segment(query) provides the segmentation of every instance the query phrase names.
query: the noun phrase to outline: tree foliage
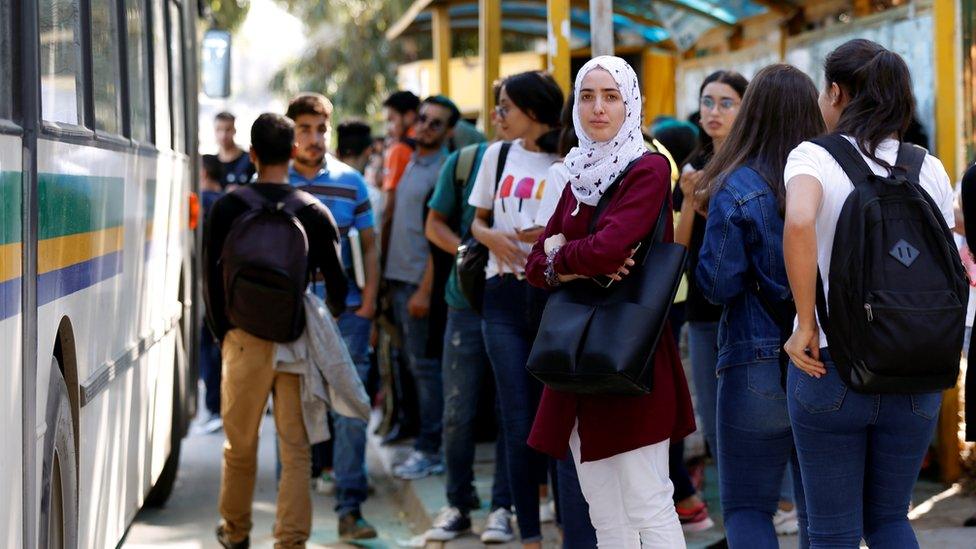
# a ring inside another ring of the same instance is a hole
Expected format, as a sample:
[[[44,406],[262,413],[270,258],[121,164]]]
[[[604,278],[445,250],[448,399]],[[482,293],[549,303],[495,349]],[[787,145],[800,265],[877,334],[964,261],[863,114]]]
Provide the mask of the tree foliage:
[[[316,91],[326,95],[335,103],[337,120],[351,116],[370,118],[378,111],[385,95],[396,88],[396,66],[399,55],[397,44],[388,42],[385,37],[386,31],[407,8],[410,0],[332,0],[328,1],[288,0],[276,0],[279,4],[304,22],[310,39],[307,49],[303,56],[277,73],[272,81],[272,89],[284,95],[291,95],[300,91]]]
[[[250,7],[250,0],[208,0],[211,14],[215,28],[226,30],[233,32],[238,29],[245,19]]]

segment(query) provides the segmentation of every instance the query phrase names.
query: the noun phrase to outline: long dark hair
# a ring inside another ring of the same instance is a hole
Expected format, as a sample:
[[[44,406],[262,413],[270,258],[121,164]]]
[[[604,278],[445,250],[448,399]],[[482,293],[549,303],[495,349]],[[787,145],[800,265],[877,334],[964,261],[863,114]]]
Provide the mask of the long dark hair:
[[[570,151],[570,150],[578,145],[579,140],[575,130],[573,119],[573,111],[575,103],[575,92],[571,91],[568,95],[561,113],[561,123],[562,127],[560,131],[557,150],[557,154],[563,159]]]
[[[865,39],[854,39],[843,44],[828,55],[824,67],[827,86],[836,83],[850,98],[833,132],[852,136],[862,153],[880,165],[890,168],[888,164],[875,155],[876,148],[886,139],[894,135],[898,140],[902,140],[912,121],[915,110],[915,99],[912,91],[910,69],[900,56],[876,43]]]
[[[788,154],[802,142],[825,133],[825,126],[818,104],[818,92],[811,78],[795,67],[785,64],[774,64],[764,68],[756,75],[744,97],[738,114],[725,143],[705,167],[701,184],[707,189],[705,200],[720,189],[728,175],[741,166],[748,165],[761,174],[775,194],[781,211],[785,200],[784,170]]]
[[[699,101],[702,96],[706,87],[712,83],[726,84],[732,88],[742,100],[747,90],[750,81],[737,71],[723,70],[718,70],[707,76],[702,83],[699,90]],[[699,154],[696,160],[699,165],[693,167],[701,169],[714,152],[714,142],[701,125],[701,111],[697,111],[689,117],[689,121],[698,126],[700,143]]]
[[[544,151],[548,153],[557,153],[561,126],[560,116],[563,105],[563,95],[562,91],[552,76],[544,71],[528,71],[509,76],[504,80],[502,85],[507,95],[516,106],[536,122],[549,126],[551,130],[539,137],[536,144]]]

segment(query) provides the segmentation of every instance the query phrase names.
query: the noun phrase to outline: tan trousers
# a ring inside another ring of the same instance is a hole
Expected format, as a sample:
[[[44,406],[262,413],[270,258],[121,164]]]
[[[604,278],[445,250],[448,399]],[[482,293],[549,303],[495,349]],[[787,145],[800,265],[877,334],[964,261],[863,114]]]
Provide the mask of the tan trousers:
[[[300,379],[298,375],[274,372],[273,363],[274,343],[234,328],[223,338],[222,353],[221,411],[226,439],[224,446],[222,478],[219,507],[225,531],[231,541],[242,541],[251,531],[252,502],[257,468],[258,436],[269,393],[273,395],[273,406],[282,468],[277,499],[277,512],[274,534],[277,547],[304,547],[310,533],[311,521],[310,476],[310,447],[303,421],[300,397]]]

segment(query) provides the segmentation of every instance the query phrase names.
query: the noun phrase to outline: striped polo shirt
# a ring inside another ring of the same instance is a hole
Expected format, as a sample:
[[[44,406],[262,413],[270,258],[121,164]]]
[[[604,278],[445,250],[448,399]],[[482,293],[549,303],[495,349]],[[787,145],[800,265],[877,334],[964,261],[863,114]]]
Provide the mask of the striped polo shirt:
[[[322,167],[313,179],[306,178],[292,167],[290,171],[290,183],[295,187],[310,193],[320,200],[331,212],[340,231],[343,263],[346,267],[349,281],[349,290],[347,300],[347,308],[358,308],[362,303],[361,293],[352,274],[352,255],[348,235],[351,228],[361,231],[374,226],[372,210],[365,179],[358,171],[327,153]],[[316,283],[316,293],[321,296],[325,294],[321,283]]]

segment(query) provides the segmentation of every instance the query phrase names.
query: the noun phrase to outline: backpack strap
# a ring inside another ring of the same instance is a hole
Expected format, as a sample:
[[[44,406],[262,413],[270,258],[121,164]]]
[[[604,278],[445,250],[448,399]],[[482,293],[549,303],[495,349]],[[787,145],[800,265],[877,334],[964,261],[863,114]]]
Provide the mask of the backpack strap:
[[[812,142],[824,148],[840,165],[855,187],[860,183],[871,177],[874,173],[865,161],[857,148],[845,138],[838,134],[831,134],[811,140]]]
[[[904,170],[910,182],[914,184],[920,184],[920,173],[927,155],[927,151],[923,148],[906,142],[901,143],[895,165],[897,169]]]
[[[628,165],[607,188],[597,204],[589,223],[588,234],[594,234],[597,223],[602,214],[608,206],[613,195],[620,184],[626,177],[636,164],[646,157],[656,155],[668,160],[668,157],[658,152],[646,152],[641,156],[631,161]],[[671,200],[671,185],[669,184],[666,193],[664,203],[656,221],[652,235],[649,244],[659,243],[663,241],[666,222],[666,216]]]
[[[468,180],[470,179],[481,144],[477,144],[460,149],[454,171],[454,180],[456,188],[459,190],[463,189]]]
[[[278,208],[284,211],[293,217],[297,217],[298,212],[306,207],[321,202],[309,193],[300,189],[293,189],[293,191],[284,197],[279,203]]]
[[[244,185],[233,191],[232,195],[245,203],[249,210],[255,210],[263,208],[269,201],[251,185]]]

